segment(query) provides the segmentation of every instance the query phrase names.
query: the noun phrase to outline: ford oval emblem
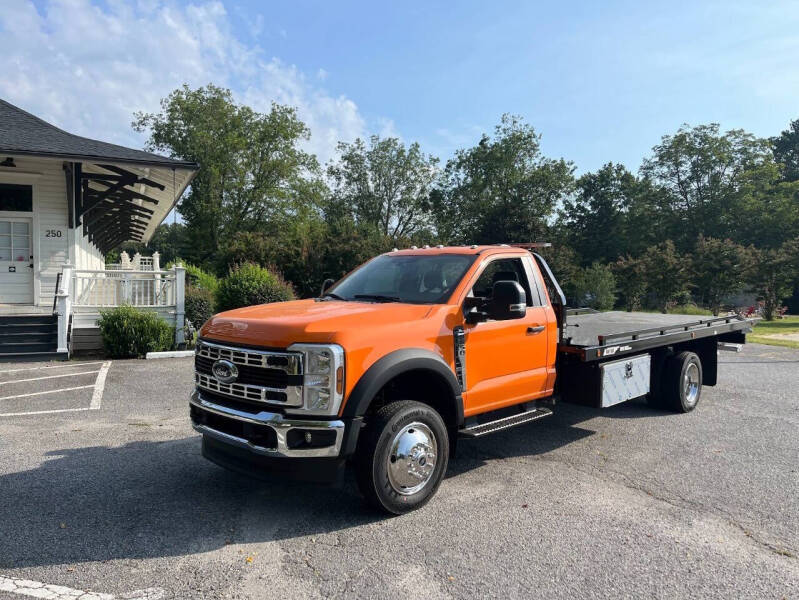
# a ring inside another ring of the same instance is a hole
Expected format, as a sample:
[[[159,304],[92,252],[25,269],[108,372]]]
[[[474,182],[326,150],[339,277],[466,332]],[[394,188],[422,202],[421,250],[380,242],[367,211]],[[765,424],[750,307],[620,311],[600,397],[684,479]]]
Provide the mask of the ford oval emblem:
[[[232,383],[238,378],[238,370],[235,364],[227,360],[218,360],[212,364],[212,372],[217,380],[223,383]]]

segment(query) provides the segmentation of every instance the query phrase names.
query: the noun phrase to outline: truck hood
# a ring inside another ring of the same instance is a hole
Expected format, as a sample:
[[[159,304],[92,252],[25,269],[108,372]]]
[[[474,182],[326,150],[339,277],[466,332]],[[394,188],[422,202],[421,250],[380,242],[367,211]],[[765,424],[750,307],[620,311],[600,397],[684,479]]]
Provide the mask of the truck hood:
[[[217,314],[203,326],[200,333],[202,337],[233,343],[257,346],[284,347],[296,342],[335,342],[339,332],[380,328],[388,324],[407,323],[425,318],[431,311],[431,305],[327,300],[320,302],[310,299],[245,307]]]

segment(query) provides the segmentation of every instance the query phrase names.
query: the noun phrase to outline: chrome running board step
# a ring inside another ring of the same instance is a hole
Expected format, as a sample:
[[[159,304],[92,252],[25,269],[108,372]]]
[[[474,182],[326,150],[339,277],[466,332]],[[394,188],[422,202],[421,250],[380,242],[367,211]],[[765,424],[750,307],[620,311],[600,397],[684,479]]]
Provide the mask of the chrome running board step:
[[[460,430],[460,436],[470,438],[476,438],[527,423],[551,415],[552,411],[547,408],[540,407],[520,413],[485,423],[473,425]]]

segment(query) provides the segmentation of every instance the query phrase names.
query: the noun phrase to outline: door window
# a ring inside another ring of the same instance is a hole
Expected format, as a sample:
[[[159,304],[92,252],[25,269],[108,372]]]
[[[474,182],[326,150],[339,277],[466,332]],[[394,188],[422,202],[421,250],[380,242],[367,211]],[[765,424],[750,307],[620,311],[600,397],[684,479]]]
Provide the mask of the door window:
[[[520,258],[497,259],[489,263],[485,268],[472,288],[472,295],[481,298],[487,298],[491,297],[494,283],[503,280],[508,280],[517,281],[525,291],[527,306],[533,306],[532,297],[528,282],[521,259]]]
[[[25,222],[4,221],[0,220],[0,261],[10,261],[21,262],[30,260],[31,251],[30,224]]]
[[[32,186],[0,183],[0,211],[7,211],[28,212],[32,212]]]

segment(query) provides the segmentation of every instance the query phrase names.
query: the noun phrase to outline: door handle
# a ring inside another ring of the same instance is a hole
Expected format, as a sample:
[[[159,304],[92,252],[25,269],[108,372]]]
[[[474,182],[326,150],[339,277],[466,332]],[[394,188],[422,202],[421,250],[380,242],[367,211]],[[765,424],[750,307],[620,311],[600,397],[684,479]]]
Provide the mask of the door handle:
[[[545,329],[545,325],[535,325],[537,326],[532,326],[527,328],[526,333],[526,335],[533,335],[537,334],[541,332]]]

